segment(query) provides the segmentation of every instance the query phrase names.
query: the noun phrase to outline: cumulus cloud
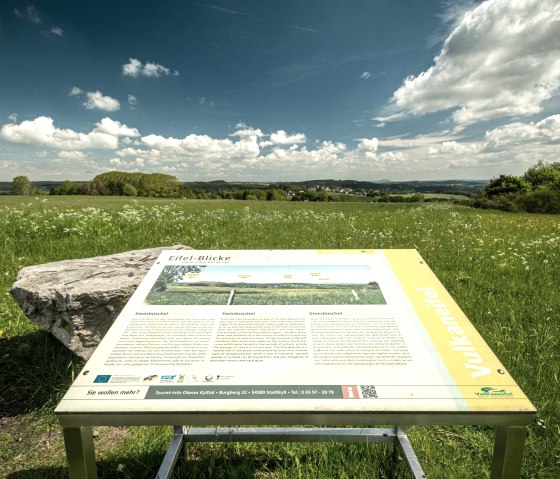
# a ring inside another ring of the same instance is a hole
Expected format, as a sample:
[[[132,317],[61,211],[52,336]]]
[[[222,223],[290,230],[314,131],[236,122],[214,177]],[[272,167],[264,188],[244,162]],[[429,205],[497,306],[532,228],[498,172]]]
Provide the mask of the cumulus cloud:
[[[294,169],[304,172],[312,170],[317,171],[323,171],[327,169],[331,172],[340,162],[343,154],[346,149],[346,145],[338,142],[324,141],[319,144],[317,148],[313,149],[309,149],[305,146],[300,148],[296,145],[292,145],[289,149],[277,148],[260,159],[262,166],[278,169],[279,165],[290,168],[294,171]]]
[[[109,161],[110,165],[116,168],[123,169],[129,169],[136,170],[145,166],[145,160],[139,157],[134,160],[130,161],[125,161],[119,158],[114,158]]]
[[[508,150],[515,146],[521,146],[529,144],[557,145],[560,144],[560,115],[557,114],[546,118],[538,122],[524,123],[517,122],[502,126],[485,133],[485,151],[491,151]]]
[[[128,104],[132,107],[136,106],[138,102],[136,96],[134,95],[129,94],[128,97]]]
[[[26,120],[19,124],[11,123],[2,126],[0,130],[0,139],[9,143],[39,147],[49,147],[62,150],[86,150],[90,149],[109,150],[118,148],[119,137],[126,136],[139,136],[138,130],[107,118],[102,119],[90,133],[82,133],[69,129],[62,129],[55,127],[53,118],[42,116],[31,120]]]
[[[184,158],[189,160],[202,158],[207,160],[218,161],[227,160],[231,161],[236,160],[250,160],[255,158],[259,155],[260,150],[255,137],[243,138],[235,142],[229,139],[215,139],[207,135],[199,135],[191,134],[182,139],[178,139],[170,137],[166,138],[159,135],[150,135],[140,138],[141,143],[155,151],[164,154],[171,158]]]
[[[479,149],[478,144],[474,143],[462,143],[455,141],[445,141],[439,144],[431,146],[428,151],[429,155],[451,155],[455,156],[460,155],[477,153]]]
[[[379,144],[379,140],[377,138],[373,138],[371,139],[362,139],[360,140],[358,145],[358,149],[362,151],[376,152],[378,148]]]
[[[483,171],[489,176],[505,173],[519,174],[538,161],[557,161],[557,153],[560,142],[560,115],[552,115],[540,121],[527,123],[515,122],[489,130],[481,141],[442,141],[436,144],[432,144],[422,156],[428,161],[445,168],[458,169],[464,169],[475,168],[479,171]],[[413,153],[418,154],[420,149]]]
[[[87,109],[98,109],[104,111],[116,111],[120,109],[120,102],[117,100],[108,96],[104,95],[98,90],[94,92],[86,92],[87,99],[82,105]]]
[[[117,100],[111,97],[103,95],[99,90],[92,92],[85,92],[77,86],[73,86],[69,93],[70,96],[76,96],[84,98],[86,100],[81,104],[87,109],[98,109],[104,111],[118,111],[120,108],[120,102]]]
[[[275,140],[283,140],[264,153],[257,139],[266,135],[259,129],[251,128],[245,125],[237,125],[240,129],[229,136],[239,140],[213,138],[206,135],[189,135],[182,139],[157,135],[146,135],[139,140],[142,147],[135,148],[131,147],[119,149],[113,165],[131,166],[131,162],[125,158],[144,158],[149,165],[156,165],[160,171],[179,172],[186,169],[202,178],[217,174],[230,176],[234,175],[255,178],[266,176],[276,180],[280,177],[287,179],[307,178],[326,173],[347,177],[349,175],[370,176],[373,171],[388,171],[396,167],[408,169],[413,161],[406,152],[378,152],[379,139],[375,138],[359,140],[357,147],[350,150],[343,142],[323,141],[311,148],[293,141],[303,141],[304,135],[299,134],[288,142],[289,134],[276,132],[268,136],[279,135]]]
[[[289,145],[305,143],[307,139],[304,133],[297,133],[289,135],[283,130],[279,130],[269,135],[269,140],[261,142],[260,145],[262,148],[273,145]]]
[[[430,68],[416,76],[407,77],[400,88],[395,91],[391,99],[392,113],[379,121],[399,119],[411,115],[421,115],[439,111],[452,110],[452,119],[459,127],[494,118],[531,115],[542,111],[542,104],[560,91],[560,4],[555,0],[487,0],[466,13],[448,36]]]
[[[157,78],[170,75],[178,76],[179,72],[177,70],[171,71],[169,68],[157,63],[147,62],[144,64],[139,60],[134,58],[130,58],[128,63],[122,65],[122,75],[137,78],[135,77],[141,76]]]
[[[70,150],[68,151],[62,151],[58,152],[57,157],[63,160],[78,161],[84,161],[89,159],[88,155],[82,151]]]
[[[126,125],[119,122],[106,117],[96,124],[95,131],[108,134],[117,137],[136,137],[140,136],[139,131],[135,128],[131,128]]]
[[[278,131],[270,135],[270,140],[273,144],[278,145],[297,144],[306,142],[306,138],[305,134],[301,133],[294,134],[289,136],[284,130],[278,130]]]
[[[59,170],[53,169],[56,175],[64,175],[62,165],[74,166],[75,177],[80,177],[87,168],[94,173],[107,168],[144,171],[148,169],[176,174],[187,172],[189,178],[206,180],[214,179],[294,180],[325,177],[370,179],[399,176],[414,179],[440,177],[443,170],[448,167],[459,177],[480,177],[481,173],[488,177],[502,173],[520,174],[537,160],[556,161],[560,140],[560,115],[553,115],[539,121],[524,123],[517,121],[487,131],[484,137],[475,141],[444,131],[422,136],[383,138],[374,137],[356,139],[353,145],[332,141],[310,141],[301,133],[289,134],[282,130],[270,133],[244,124],[238,124],[231,134],[222,139],[200,134],[189,134],[182,138],[151,134],[141,136],[137,129],[108,118],[101,119],[91,131],[82,133],[69,129],[57,128],[50,117],[41,117],[19,123],[13,122],[0,126],[0,141],[36,147],[35,157],[60,165]],[[261,143],[267,143],[270,148],[264,149]]]
[[[259,138],[265,136],[261,129],[255,129],[247,126],[243,124],[237,124],[238,131],[237,129],[233,134],[229,135],[233,137],[246,138]]]

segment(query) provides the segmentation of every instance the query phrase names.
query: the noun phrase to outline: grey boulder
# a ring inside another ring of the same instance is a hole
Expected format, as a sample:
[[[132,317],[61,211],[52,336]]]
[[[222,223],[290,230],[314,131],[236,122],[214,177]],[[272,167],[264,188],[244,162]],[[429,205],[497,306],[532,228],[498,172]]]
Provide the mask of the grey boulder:
[[[192,249],[182,245],[176,245],[146,249],[136,250],[112,255],[60,261],[22,268],[10,292],[29,319],[51,333],[79,357],[88,359],[161,252],[167,249]]]

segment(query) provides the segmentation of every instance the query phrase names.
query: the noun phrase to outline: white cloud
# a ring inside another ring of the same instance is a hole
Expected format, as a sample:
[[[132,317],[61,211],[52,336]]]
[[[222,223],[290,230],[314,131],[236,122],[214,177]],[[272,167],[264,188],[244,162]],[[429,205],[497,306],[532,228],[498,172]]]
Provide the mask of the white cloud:
[[[134,160],[128,162],[118,158],[114,158],[109,161],[110,165],[116,168],[125,169],[131,169],[136,170],[145,166],[145,159],[139,157]]]
[[[395,91],[391,99],[393,113],[380,121],[398,119],[408,115],[422,115],[433,112],[453,110],[452,119],[460,127],[491,118],[532,115],[541,111],[543,103],[560,91],[560,4],[555,0],[488,0],[467,12],[457,24],[445,41],[441,51],[430,68],[416,76],[407,77],[402,86]]]
[[[185,169],[201,178],[216,177],[232,177],[282,179],[308,179],[312,177],[323,177],[326,173],[339,177],[371,177],[373,171],[391,171],[396,168],[409,170],[413,161],[406,152],[378,152],[379,139],[375,138],[360,140],[356,148],[349,150],[345,143],[328,141],[318,142],[313,149],[292,142],[303,141],[304,135],[299,134],[296,138],[291,138],[289,144],[276,144],[270,151],[263,153],[258,142],[259,137],[266,136],[260,129],[250,128],[243,124],[229,137],[238,137],[239,141],[212,138],[206,135],[189,135],[182,139],[152,135],[143,136],[140,140],[145,149],[128,147],[117,151],[118,159],[112,164],[131,165],[124,158],[142,157],[150,165],[156,165],[160,171],[172,171],[179,173]],[[288,134],[275,132],[278,136],[275,140],[287,141]]]
[[[74,85],[69,92],[69,96],[85,97],[85,101],[81,104],[87,109],[98,109],[104,111],[118,111],[120,108],[120,102],[112,97],[104,96],[99,90],[92,92],[85,92],[80,88]]]
[[[42,19],[36,7],[31,4],[27,6],[25,11],[17,10],[19,9],[14,9],[14,12],[17,17],[25,19],[37,25],[42,23]]]
[[[437,145],[431,146],[428,151],[428,155],[450,155],[454,156],[468,154],[472,155],[477,153],[480,148],[478,144],[474,143],[462,143],[455,141],[445,141]]]
[[[134,58],[130,58],[128,63],[122,65],[122,75],[127,76],[136,77],[141,76],[157,78],[170,75],[177,76],[180,74],[176,69],[172,72],[169,68],[157,63],[147,62],[144,64],[139,60]]]
[[[60,37],[64,36],[64,32],[61,28],[56,26],[52,26],[50,32],[51,33],[57,36],[61,36]]]
[[[30,120],[24,121],[19,124],[10,123],[2,126],[0,130],[0,139],[9,143],[39,147],[48,147],[63,150],[85,150],[89,149],[108,150],[118,148],[119,136],[139,136],[139,131],[107,118],[102,119],[90,133],[82,133],[69,129],[56,128],[52,118],[43,116]]]
[[[63,160],[80,161],[84,161],[89,159],[89,158],[87,154],[81,151],[71,150],[67,151],[62,151],[58,152],[57,157]]]
[[[366,71],[365,71],[360,75],[360,79],[367,80],[372,76],[370,72]]]
[[[182,138],[167,137],[153,134],[141,136],[137,129],[108,118],[101,119],[91,131],[82,133],[69,129],[57,128],[50,117],[40,117],[28,121],[8,123],[0,127],[0,141],[38,148],[30,153],[36,158],[36,166],[49,162],[48,173],[50,177],[68,177],[81,178],[88,171],[95,173],[108,168],[120,168],[128,170],[172,172],[192,179],[263,180],[286,181],[328,177],[371,179],[389,178],[416,179],[441,178],[446,168],[457,178],[491,177],[501,173],[520,174],[538,160],[558,161],[558,146],[560,142],[560,115],[553,115],[539,121],[523,123],[518,121],[489,130],[484,137],[474,141],[446,131],[411,137],[376,138],[360,138],[351,146],[333,141],[293,142],[307,140],[301,132],[290,135],[282,130],[271,133],[239,123],[234,132],[224,138],[214,138],[208,135],[190,134]],[[274,138],[278,144],[268,141],[270,148],[263,150],[263,139]],[[64,171],[63,164],[68,168],[68,176]]]
[[[273,144],[277,145],[298,144],[306,142],[306,138],[305,134],[301,133],[294,134],[289,136],[284,130],[278,130],[278,131],[270,135],[270,140]]]
[[[119,157],[136,156],[140,155],[146,152],[144,150],[128,147],[119,150],[116,153]]]
[[[98,109],[104,111],[108,111],[112,112],[120,109],[120,102],[117,100],[108,96],[105,96],[98,90],[94,92],[86,92],[87,101],[84,102],[83,105],[86,109]]]
[[[18,172],[18,174],[21,174],[22,168],[22,166],[27,167],[27,169],[32,170],[34,169],[32,167],[28,167],[29,163],[30,162],[25,162],[25,165],[22,165],[22,162],[18,161],[7,161],[0,158],[0,169],[5,172],[7,171],[12,172]],[[12,174],[11,172],[10,175]]]
[[[131,106],[136,106],[138,102],[136,96],[129,94],[128,97],[128,104]]]
[[[410,158],[410,156],[407,152],[403,152],[399,151],[395,152],[392,151],[379,154],[377,158],[378,167],[386,171],[392,171],[389,168],[404,166],[417,161]]]
[[[560,142],[560,115],[552,115],[538,122],[524,123],[517,122],[502,126],[490,131],[486,132],[485,137],[486,144],[485,151],[498,151],[511,150],[512,148],[531,144],[558,145]]]
[[[230,135],[228,135],[232,137],[247,138],[259,138],[265,136],[261,129],[255,129],[247,126],[243,124],[238,124],[236,128],[240,128]]]
[[[142,69],[142,73],[144,76],[157,78],[163,75],[169,75],[170,73],[169,68],[163,66],[155,63],[147,62]]]
[[[361,139],[359,142],[358,146],[358,150],[363,151],[376,152],[378,148],[379,144],[379,140],[377,138],[373,138],[371,139]]]
[[[171,159],[176,158],[215,160],[219,161],[226,160],[232,161],[236,159],[241,159],[248,160],[256,158],[259,154],[260,150],[255,137],[243,138],[235,142],[229,139],[215,139],[207,135],[199,135],[191,134],[182,139],[168,138],[157,135],[149,135],[141,138],[140,140],[143,144],[152,149],[160,152],[166,155]]]
[[[547,161],[558,161],[558,146],[560,142],[560,115],[552,115],[538,122],[532,122],[528,123],[516,122],[501,126],[486,132],[483,140],[477,142],[467,141],[442,141],[438,144],[431,145],[426,153],[422,154],[423,158],[431,164],[445,168],[479,171],[484,171],[487,177],[493,176],[504,173],[513,174],[520,174],[533,164],[540,160]],[[418,154],[421,150],[417,150],[412,154]]]
[[[270,140],[259,143],[262,148],[273,145],[289,145],[305,143],[307,139],[304,133],[298,133],[289,135],[283,130],[278,130],[270,135]]]
[[[128,76],[137,77],[141,72],[142,68],[142,64],[139,60],[131,58],[130,57],[128,65],[126,64],[122,65],[122,71],[123,75]]]
[[[456,135],[451,135],[447,130],[442,132],[434,132],[428,135],[419,135],[412,137],[391,137],[380,139],[380,146],[383,148],[404,149],[404,150],[421,148],[425,147],[429,147],[433,145],[438,145],[446,141],[453,141],[459,137]]]
[[[117,121],[115,121],[107,117],[106,117],[96,124],[95,131],[108,134],[117,137],[123,136],[126,137],[136,137],[140,136],[139,131],[135,128],[131,128]]]
[[[292,145],[289,149],[277,148],[260,159],[263,165],[271,168],[278,169],[287,167],[292,169],[292,174],[299,169],[298,173],[305,172],[312,170],[323,173],[327,168],[330,174],[340,161],[347,146],[342,143],[335,143],[330,141],[326,141],[321,143],[316,149],[310,150],[305,147],[300,148],[296,145]]]
[[[8,118],[11,122],[16,123],[17,121],[17,116],[19,116],[15,113],[13,113],[9,115]]]

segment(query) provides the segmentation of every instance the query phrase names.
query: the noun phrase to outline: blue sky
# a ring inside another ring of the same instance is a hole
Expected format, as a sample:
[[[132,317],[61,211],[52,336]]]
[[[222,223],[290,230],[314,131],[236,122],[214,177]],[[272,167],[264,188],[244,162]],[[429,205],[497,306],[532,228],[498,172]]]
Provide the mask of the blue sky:
[[[87,180],[107,170],[171,173],[182,180],[281,181],[328,178],[373,180],[450,179],[487,179],[502,173],[520,174],[537,161],[557,161],[560,141],[560,6],[556,0],[419,1],[413,0],[199,1],[35,1],[2,0],[0,7],[0,181],[24,174],[33,180],[60,179]]]

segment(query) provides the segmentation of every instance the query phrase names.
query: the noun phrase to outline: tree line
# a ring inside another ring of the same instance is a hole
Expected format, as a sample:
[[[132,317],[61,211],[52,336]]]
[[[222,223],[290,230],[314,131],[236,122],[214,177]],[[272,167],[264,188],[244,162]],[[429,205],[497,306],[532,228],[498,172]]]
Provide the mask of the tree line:
[[[160,197],[181,197],[182,189],[181,184],[176,177],[169,175],[158,173],[134,173],[126,172],[112,171],[97,175],[92,181],[80,183],[67,180],[63,182],[58,186],[50,189],[50,195],[90,195],[113,196],[137,196]]]
[[[345,195],[336,195],[323,188],[305,187],[301,185],[273,184],[269,187],[229,189],[220,187],[205,192],[203,188],[192,188],[182,183],[174,176],[158,173],[135,173],[111,171],[99,175],[89,182],[75,182],[67,180],[49,190],[51,195],[92,195],[115,196],[138,196],[195,199],[225,199],[271,201],[346,201]],[[524,211],[538,213],[560,213],[560,162],[550,163],[539,161],[520,176],[508,175],[500,175],[486,184],[479,194],[459,203],[479,208],[489,208],[507,211]],[[417,202],[428,201],[421,192],[408,196],[396,195],[377,190],[360,190],[359,193],[378,202]],[[37,189],[25,175],[13,178],[12,194],[29,195],[38,193]]]
[[[560,162],[550,163],[539,161],[520,176],[504,175],[492,179],[483,189],[479,197],[470,202],[474,207],[498,209],[506,211],[523,211],[535,213],[545,213],[560,214]]]

